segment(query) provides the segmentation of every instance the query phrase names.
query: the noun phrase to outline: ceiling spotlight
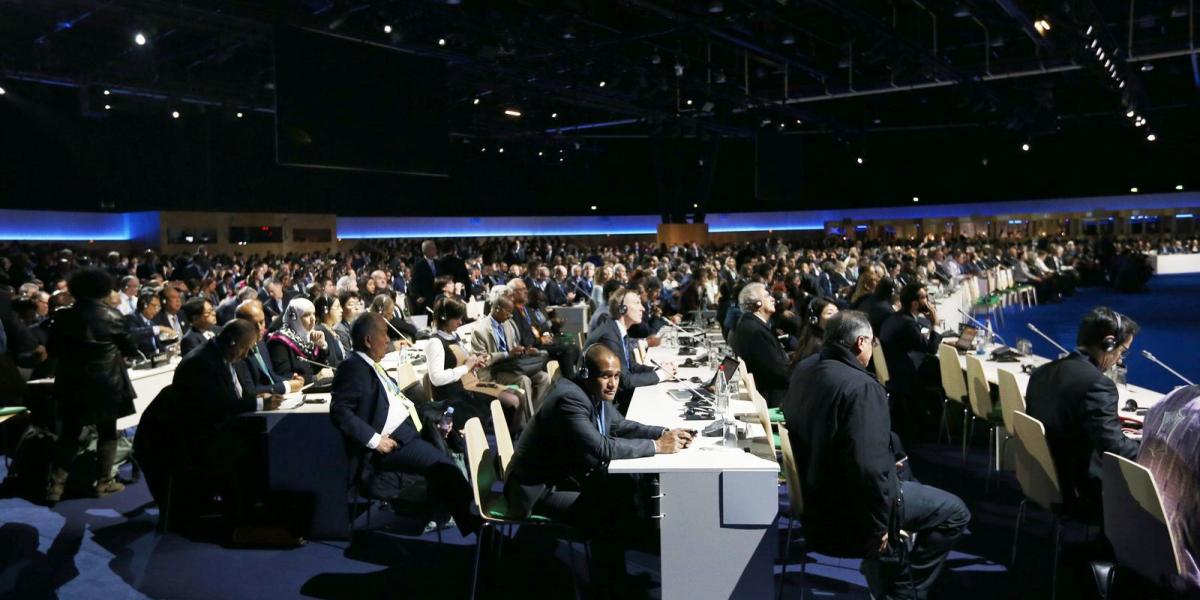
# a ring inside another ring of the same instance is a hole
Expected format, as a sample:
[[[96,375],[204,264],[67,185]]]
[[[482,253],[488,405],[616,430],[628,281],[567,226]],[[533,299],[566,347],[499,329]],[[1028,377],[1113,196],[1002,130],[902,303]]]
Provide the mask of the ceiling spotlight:
[[[6,90],[2,87],[0,87],[0,96],[4,95],[6,94]]]
[[[520,117],[523,115],[519,110],[511,109],[504,110],[504,114],[511,117]]]
[[[106,96],[107,96],[111,95],[111,91],[106,89],[106,90],[103,91],[103,95]]]
[[[693,105],[693,100],[689,99],[687,100],[686,101],[686,105],[691,106]]]
[[[104,105],[104,110],[111,110],[111,105],[107,104]]]
[[[1149,133],[1146,137],[1146,141],[1153,142],[1157,140],[1157,136],[1153,133]]]
[[[179,111],[172,111],[171,114],[172,118],[176,119],[180,118],[181,115]]]
[[[137,32],[134,37],[134,41],[137,46],[143,46],[147,43],[147,39],[145,35],[141,32]]]
[[[437,43],[438,43],[439,46],[444,46],[446,45],[446,41],[445,38],[439,38]]]
[[[485,147],[481,147],[481,152],[486,152],[487,150],[487,148]]]
[[[236,118],[243,118],[244,116],[243,112],[240,112],[240,111],[236,113]]]
[[[1026,143],[1023,143],[1021,147],[1022,151],[1028,152],[1030,149],[1030,144]]]
[[[784,34],[780,42],[784,45],[791,45],[795,43],[795,39],[793,34],[789,32]]]
[[[557,161],[561,163],[564,162],[564,158],[560,157]]]
[[[801,119],[796,119],[796,124],[798,125],[802,125],[803,123]]]
[[[391,34],[393,30],[390,24],[385,24],[383,27],[383,32],[386,34]]]
[[[1134,118],[1136,115],[1134,111],[1132,110],[1128,110],[1124,115],[1128,118]]]
[[[1130,190],[1131,193],[1138,193],[1138,188],[1136,187],[1131,187]]]
[[[693,208],[698,208],[698,203],[694,203],[693,206]]]
[[[656,65],[661,63],[661,57],[656,51],[651,57],[651,63]]]
[[[598,86],[602,88],[606,86],[606,81],[602,80],[598,83]]]
[[[1092,48],[1096,48],[1098,44],[1098,41],[1094,39],[1093,39],[1090,46]]]
[[[480,103],[480,99],[477,97],[473,99],[473,105],[477,105]]]
[[[597,210],[597,206],[595,205],[591,205],[590,208],[593,211]]]
[[[708,12],[712,14],[718,14],[723,12],[724,8],[723,3],[719,0],[711,0],[708,5]]]
[[[1119,84],[1119,89],[1123,89],[1124,88],[1126,84],[1124,81],[1120,81]]]
[[[1105,67],[1111,69],[1112,67],[1111,61],[1106,59],[1105,62]]]
[[[556,112],[552,112],[550,116],[551,116],[552,119],[556,119],[558,117],[558,113]]]
[[[1180,191],[1184,189],[1184,186],[1182,185],[1176,185],[1175,188],[1175,190]]]
[[[544,152],[542,151],[538,151],[536,155],[540,157],[543,156]]]
[[[912,201],[915,203],[919,202],[919,197],[915,196],[913,198],[912,196]]]
[[[864,164],[864,160],[862,157],[858,157],[856,160],[857,164],[861,165]]]
[[[498,149],[498,153],[504,153],[504,149],[505,148],[501,147]]]
[[[1143,72],[1149,72],[1154,69],[1154,65],[1149,62],[1144,62],[1139,69]]]
[[[1044,18],[1040,18],[1034,22],[1034,28],[1040,35],[1044,36],[1048,34],[1051,29],[1051,26],[1048,20]]]
[[[1090,25],[1089,25],[1086,31],[1086,34],[1090,36],[1093,32],[1094,31],[1094,27]]]

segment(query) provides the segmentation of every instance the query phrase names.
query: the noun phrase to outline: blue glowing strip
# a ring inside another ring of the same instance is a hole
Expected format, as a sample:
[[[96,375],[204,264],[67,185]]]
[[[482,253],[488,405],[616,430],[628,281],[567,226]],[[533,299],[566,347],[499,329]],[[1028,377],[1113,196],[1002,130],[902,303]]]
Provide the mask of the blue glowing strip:
[[[24,210],[0,210],[0,240],[25,241],[123,241],[131,239],[131,232],[128,214],[114,213],[59,212]]]
[[[339,217],[337,226],[339,239],[446,237],[568,236],[585,235],[616,235],[655,234],[660,220],[657,215],[632,215],[628,216],[517,217],[383,218]]]
[[[1181,213],[1183,214],[1179,214],[1175,215],[1175,218],[1180,219],[1188,219],[1193,218],[1194,215],[1191,213]]]

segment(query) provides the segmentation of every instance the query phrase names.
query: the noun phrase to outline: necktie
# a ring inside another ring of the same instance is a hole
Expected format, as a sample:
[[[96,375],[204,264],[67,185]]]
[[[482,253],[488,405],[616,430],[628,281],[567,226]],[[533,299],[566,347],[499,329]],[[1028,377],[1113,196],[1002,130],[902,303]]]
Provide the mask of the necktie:
[[[228,363],[230,373],[237,396],[237,397],[242,398],[243,390],[232,363]]]
[[[274,378],[272,376],[270,371],[267,367],[261,355],[256,347],[253,351],[256,361],[262,371],[266,376],[268,380],[273,382]]]
[[[602,403],[598,408],[597,413],[597,424],[599,432],[602,436],[607,435],[605,419],[604,407]]]
[[[390,396],[397,396],[406,407],[413,424],[417,431],[420,432],[422,428],[422,424],[414,406],[401,392],[397,383],[387,374],[379,363],[373,363],[374,368],[387,385]]]
[[[506,353],[508,350],[507,342],[504,334],[502,325],[494,321],[494,332],[496,336],[499,350]]]
[[[622,337],[621,343],[625,361],[625,365],[627,369],[632,366],[630,361],[629,346],[629,341],[627,337]]]

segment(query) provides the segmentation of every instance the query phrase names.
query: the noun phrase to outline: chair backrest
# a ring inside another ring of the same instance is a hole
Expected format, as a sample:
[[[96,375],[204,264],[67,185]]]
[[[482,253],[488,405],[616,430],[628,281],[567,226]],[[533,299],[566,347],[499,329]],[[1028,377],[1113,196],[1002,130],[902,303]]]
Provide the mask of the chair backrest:
[[[963,372],[958,359],[957,351],[949,345],[941,344],[938,348],[939,367],[942,381],[942,386],[948,398],[953,401],[964,403],[968,401],[968,393]]]
[[[881,341],[873,344],[872,353],[872,361],[877,378],[881,385],[886,386],[890,380],[890,376]]]
[[[1102,489],[1105,533],[1112,545],[1118,564],[1134,571],[1154,583],[1165,584],[1185,572],[1174,532],[1167,522],[1162,500],[1152,474],[1146,467],[1115,454],[1106,452],[1103,458]]]
[[[1010,371],[998,369],[998,388],[1003,420],[1005,428],[1011,434],[1013,430],[1013,412],[1018,411],[1024,412],[1026,407],[1023,393],[1017,381],[1015,374]]]
[[[1057,472],[1051,456],[1046,438],[1044,424],[1021,411],[1016,411],[1013,416],[1014,424],[1014,432],[1019,442],[1017,446],[1015,472],[1022,491],[1026,497],[1046,510],[1051,510],[1054,506],[1062,504],[1061,488]]]
[[[560,363],[556,360],[549,360],[545,366],[545,370],[549,377],[551,381],[554,381],[560,370]]]
[[[396,379],[400,389],[402,390],[407,388],[415,382],[416,382],[418,378],[414,366],[410,363],[403,363],[398,366],[396,373]]]
[[[753,375],[747,371],[742,371],[741,383],[745,396],[753,402],[753,397],[757,392],[756,383]]]
[[[466,445],[468,470],[471,477],[474,501],[481,516],[485,519],[490,519],[489,511],[491,507],[485,502],[485,498],[490,498],[492,486],[498,479],[495,469],[495,458],[493,452],[489,446],[479,417],[473,417],[467,421],[463,429]]]
[[[506,479],[513,456],[515,452],[511,435],[501,402],[497,399],[490,402],[490,409],[492,417],[494,433],[500,460],[501,477]]]
[[[966,360],[967,367],[966,377],[969,401],[971,409],[977,417],[987,419],[993,411],[993,403],[991,398],[990,387],[985,375],[982,361],[975,356],[967,355]]]
[[[973,304],[980,297],[978,278],[976,277],[968,277],[963,280],[962,284],[966,294],[967,300],[969,304]]]
[[[775,460],[776,453],[777,449],[775,445],[773,431],[770,419],[769,408],[765,398],[752,386],[748,388],[749,394],[755,408],[760,424],[764,430],[766,439],[771,451],[769,456],[771,460]]]
[[[780,444],[783,457],[783,470],[789,495],[789,510],[791,518],[798,519],[803,515],[803,497],[798,472],[787,429],[783,423],[779,425]]]
[[[468,319],[477,320],[481,318],[484,314],[485,302],[480,300],[472,300],[467,302],[466,312],[466,316]]]

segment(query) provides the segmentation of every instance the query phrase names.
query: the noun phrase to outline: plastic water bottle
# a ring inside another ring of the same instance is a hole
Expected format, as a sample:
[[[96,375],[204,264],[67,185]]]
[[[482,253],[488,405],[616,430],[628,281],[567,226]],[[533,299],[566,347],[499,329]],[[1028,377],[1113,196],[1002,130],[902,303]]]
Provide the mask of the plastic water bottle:
[[[452,429],[453,425],[453,421],[454,407],[448,406],[442,414],[439,424],[439,429],[442,431],[443,435],[448,435]]]
[[[716,381],[716,396],[717,410],[721,418],[724,418],[724,415],[728,408],[728,382],[724,366],[723,364],[718,367],[718,371]]]

